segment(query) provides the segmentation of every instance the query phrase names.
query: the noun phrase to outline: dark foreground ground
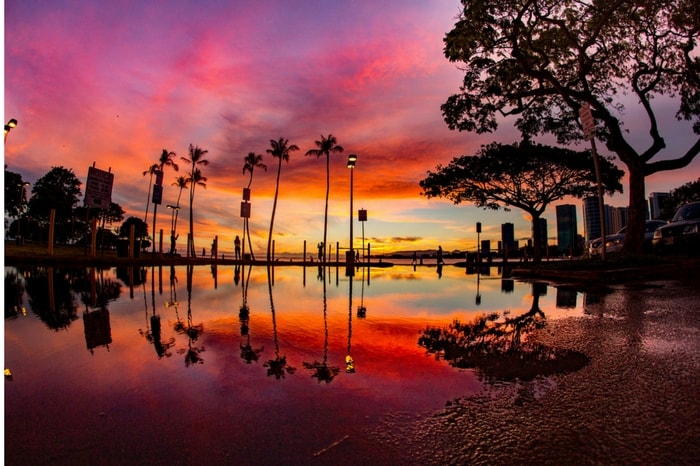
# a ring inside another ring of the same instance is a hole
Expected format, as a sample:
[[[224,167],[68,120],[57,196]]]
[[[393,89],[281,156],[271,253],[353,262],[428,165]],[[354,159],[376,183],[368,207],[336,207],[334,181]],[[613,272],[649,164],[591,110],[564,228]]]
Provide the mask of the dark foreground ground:
[[[549,322],[536,338],[550,346],[579,350],[590,358],[590,363],[581,370],[564,375],[539,378],[529,382],[493,383],[480,395],[453,400],[442,411],[418,420],[400,417],[388,419],[376,434],[389,445],[406,452],[406,459],[410,464],[545,465],[696,465],[700,463],[700,293],[696,274],[679,281],[657,281],[614,286],[598,301],[586,306],[590,316]]]

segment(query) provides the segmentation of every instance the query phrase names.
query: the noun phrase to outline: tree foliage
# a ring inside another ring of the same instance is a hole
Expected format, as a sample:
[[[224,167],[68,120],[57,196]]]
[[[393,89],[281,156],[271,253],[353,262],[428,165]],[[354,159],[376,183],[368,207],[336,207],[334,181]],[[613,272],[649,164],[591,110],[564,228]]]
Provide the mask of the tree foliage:
[[[28,203],[29,207],[27,215],[32,218],[42,230],[46,231],[50,218],[51,211],[55,209],[55,220],[54,233],[56,242],[65,242],[80,233],[75,230],[73,221],[74,217],[74,210],[79,201],[81,193],[81,182],[71,170],[60,166],[53,167],[32,186],[32,195]]]
[[[119,229],[119,236],[127,238],[130,236],[131,225],[135,225],[135,238],[144,238],[148,236],[148,224],[144,221],[136,217],[131,216],[125,220],[122,224]]]
[[[671,191],[669,197],[664,201],[662,214],[661,218],[670,220],[673,216],[678,208],[685,204],[700,201],[700,177],[695,181],[689,182]]]
[[[9,171],[5,166],[4,183],[4,208],[6,216],[14,217],[18,217],[22,212],[26,202],[26,191],[21,174]]]
[[[516,125],[526,138],[545,133],[554,134],[560,143],[578,142],[583,136],[577,112],[584,105],[589,105],[597,124],[596,135],[627,167],[629,172],[630,220],[625,247],[631,250],[641,250],[644,228],[645,199],[644,178],[652,173],[684,167],[700,152],[700,138],[693,141],[684,153],[659,156],[666,145],[659,126],[657,112],[669,99],[677,104],[676,119],[690,121],[695,134],[700,134],[700,59],[697,48],[700,14],[695,0],[618,0],[610,2],[581,2],[577,0],[498,1],[462,0],[463,10],[453,29],[446,34],[444,52],[449,61],[464,63],[464,80],[459,93],[450,97],[441,107],[446,122],[451,129],[482,133],[497,130],[499,117],[516,116]],[[634,148],[624,127],[623,116],[645,117],[649,143],[642,149]],[[626,106],[635,105],[639,105],[633,113]]]
[[[495,143],[482,147],[477,155],[454,158],[447,166],[438,165],[435,172],[429,171],[427,177],[419,182],[424,194],[427,198],[438,197],[449,199],[455,203],[472,202],[478,207],[497,210],[514,207],[529,213],[532,218],[533,238],[538,238],[539,218],[553,202],[569,197],[583,198],[598,193],[592,154],[588,151],[584,152],[524,142],[520,144],[506,145]],[[601,176],[605,191],[612,193],[622,190],[621,180],[623,173],[609,159],[600,158]],[[534,241],[535,259],[539,259],[538,241]]]

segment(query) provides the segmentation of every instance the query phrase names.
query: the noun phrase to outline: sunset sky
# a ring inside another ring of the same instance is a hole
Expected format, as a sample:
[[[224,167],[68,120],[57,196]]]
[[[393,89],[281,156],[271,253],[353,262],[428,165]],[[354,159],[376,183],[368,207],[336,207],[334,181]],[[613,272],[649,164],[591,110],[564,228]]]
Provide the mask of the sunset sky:
[[[476,249],[475,222],[483,223],[482,239],[500,240],[500,223],[514,222],[518,240],[530,236],[530,223],[520,211],[492,212],[421,196],[419,182],[427,172],[459,155],[474,153],[483,143],[518,141],[510,120],[489,136],[449,131],[441,116],[440,105],[460,87],[462,72],[442,55],[442,38],[452,28],[461,3],[455,0],[316,1],[244,0],[233,1],[97,2],[84,0],[4,1],[4,57],[5,121],[13,117],[20,122],[7,138],[4,164],[32,184],[54,166],[69,167],[84,184],[90,165],[116,174],[112,200],[124,208],[129,216],[144,217],[149,178],[141,174],[157,161],[163,148],[176,153],[180,171],[165,170],[163,203],[158,210],[158,229],[169,230],[167,204],[175,204],[178,190],[170,184],[188,168],[181,160],[191,143],[208,151],[209,166],[202,168],[208,186],[196,191],[194,219],[197,248],[208,247],[216,234],[222,250],[231,250],[234,236],[241,233],[240,203],[242,189],[249,181],[242,171],[244,156],[251,151],[263,155],[268,171],[256,170],[253,177],[251,231],[256,252],[266,248],[278,161],[266,153],[271,139],[286,138],[300,148],[282,168],[274,235],[277,252],[300,251],[305,240],[311,254],[322,239],[325,189],[325,160],[304,155],[322,135],[333,134],[346,152],[332,155],[328,241],[348,246],[350,171],[345,167],[348,153],[359,156],[354,174],[354,209],[368,209],[365,236],[375,253],[420,249]],[[695,140],[688,126],[676,122],[672,105],[660,118],[669,157],[685,151]],[[670,190],[700,177],[700,160],[680,171],[652,175],[647,181],[647,193]],[[186,207],[181,210],[179,248],[183,250],[189,212]],[[626,128],[636,135],[634,105],[627,112]],[[547,215],[550,237],[557,236],[553,205]],[[627,192],[607,201],[614,206],[627,204]],[[633,140],[641,148],[648,144],[643,129]],[[356,246],[361,243],[362,225],[355,221]],[[580,201],[575,201],[582,226]]]

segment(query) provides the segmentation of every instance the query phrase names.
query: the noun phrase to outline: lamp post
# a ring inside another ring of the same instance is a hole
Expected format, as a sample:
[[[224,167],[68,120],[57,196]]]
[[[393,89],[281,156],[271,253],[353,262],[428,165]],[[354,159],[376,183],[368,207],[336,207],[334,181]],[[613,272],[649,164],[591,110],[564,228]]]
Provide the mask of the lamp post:
[[[24,243],[21,236],[21,224],[24,208],[23,208],[25,196],[25,188],[31,184],[28,181],[23,183],[17,183],[20,188],[19,211],[17,233],[17,245],[20,246]]]
[[[12,129],[16,127],[18,123],[16,119],[10,119],[4,127],[4,142],[6,145],[7,138],[10,131]]]
[[[351,276],[354,269],[353,265],[354,261],[353,234],[353,174],[355,166],[357,159],[357,155],[351,153],[348,157],[347,166],[350,170],[350,209],[349,213],[350,225],[350,247],[348,255],[347,253],[346,266]]]

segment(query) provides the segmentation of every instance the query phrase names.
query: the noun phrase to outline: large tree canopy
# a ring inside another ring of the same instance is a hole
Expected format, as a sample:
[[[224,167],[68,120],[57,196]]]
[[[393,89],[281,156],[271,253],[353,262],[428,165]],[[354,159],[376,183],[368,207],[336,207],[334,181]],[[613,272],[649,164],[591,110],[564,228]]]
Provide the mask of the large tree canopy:
[[[552,133],[563,143],[581,140],[583,136],[577,111],[584,105],[589,104],[597,124],[596,135],[626,165],[629,172],[629,224],[625,246],[630,251],[641,251],[646,207],[644,177],[659,171],[677,169],[688,165],[700,151],[700,138],[696,138],[682,153],[659,156],[666,145],[659,126],[657,113],[663,99],[653,99],[663,95],[677,104],[677,119],[690,121],[694,132],[700,135],[700,60],[697,43],[700,26],[700,11],[695,0],[614,0],[610,1],[550,0],[484,2],[480,0],[462,0],[463,11],[453,29],[446,34],[444,52],[449,61],[463,63],[465,74],[461,92],[450,97],[442,106],[443,117],[450,128],[481,133],[497,129],[499,117],[516,115],[516,125],[526,138],[544,133]],[[636,118],[645,117],[649,141],[648,146],[640,149],[633,147],[623,125],[622,117],[631,114]],[[622,104],[633,105],[635,100],[639,103],[638,111],[631,112]]]
[[[539,218],[553,202],[569,197],[581,198],[597,194],[597,185],[593,158],[591,152],[578,152],[567,149],[526,143],[507,145],[495,143],[482,147],[477,155],[454,158],[447,166],[438,165],[435,172],[431,172],[419,183],[426,197],[443,197],[456,203],[471,202],[478,207],[494,210],[513,207],[520,209],[531,215],[535,260],[539,260],[541,254],[539,242]],[[601,158],[600,162],[603,187],[609,193],[623,190],[620,180],[624,174],[609,159]]]

